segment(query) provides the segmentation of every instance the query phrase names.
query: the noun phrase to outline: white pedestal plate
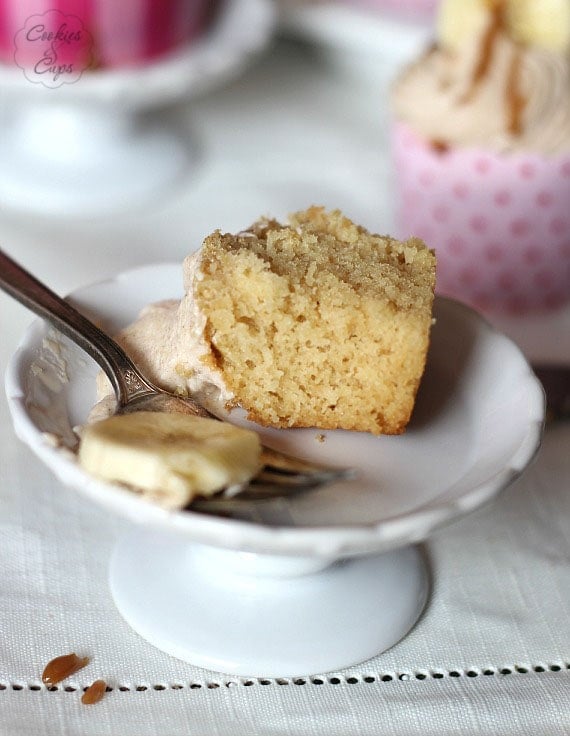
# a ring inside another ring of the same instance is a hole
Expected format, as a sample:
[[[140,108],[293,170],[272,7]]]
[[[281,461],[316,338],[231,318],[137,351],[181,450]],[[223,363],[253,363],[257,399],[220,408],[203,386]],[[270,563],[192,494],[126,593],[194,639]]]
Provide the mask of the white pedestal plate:
[[[438,297],[427,365],[411,423],[403,436],[383,437],[340,431],[326,433],[325,442],[315,441],[316,430],[259,430],[267,444],[309,460],[357,469],[355,477],[292,499],[244,505],[237,518],[195,511],[169,512],[123,488],[105,484],[85,474],[69,451],[53,442],[53,436],[68,437],[73,426],[85,420],[94,400],[97,366],[74,345],[53,335],[45,342],[46,327],[37,321],[28,331],[7,372],[6,389],[16,432],[61,480],[110,510],[133,521],[132,529],[118,543],[111,561],[111,589],[119,610],[132,627],[155,646],[192,663],[229,673],[272,677],[317,674],[355,664],[385,650],[406,635],[421,613],[427,594],[426,570],[415,545],[428,538],[432,531],[489,501],[524,470],[540,445],[545,395],[519,349],[466,306]],[[74,294],[74,303],[96,316],[111,334],[132,321],[145,303],[179,295],[179,266],[166,265],[141,268]],[[65,381],[60,380],[62,360],[65,365]]]
[[[289,557],[241,552],[182,542],[166,532],[159,534],[137,529],[117,543],[111,562],[111,589],[116,605],[127,622],[145,639],[167,653],[205,668],[235,675],[266,677],[293,677],[337,670],[366,660],[392,646],[407,634],[421,614],[428,594],[427,575],[421,555],[415,548],[409,547],[380,554],[339,560],[333,562],[315,557]]]
[[[130,69],[85,72],[73,83],[53,88],[31,83],[16,65],[0,66],[0,93],[6,107],[0,121],[0,202],[4,207],[53,215],[95,215],[140,206],[168,193],[181,177],[191,175],[194,159],[188,133],[176,129],[168,110],[175,104],[220,85],[239,73],[255,53],[261,51],[271,37],[276,20],[271,0],[225,0],[214,24],[202,40],[193,42],[189,47],[148,65]]]

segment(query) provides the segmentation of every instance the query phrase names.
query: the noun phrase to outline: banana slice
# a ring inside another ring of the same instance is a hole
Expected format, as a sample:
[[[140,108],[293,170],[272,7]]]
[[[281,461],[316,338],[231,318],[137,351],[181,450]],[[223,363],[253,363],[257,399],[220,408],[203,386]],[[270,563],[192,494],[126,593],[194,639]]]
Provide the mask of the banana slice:
[[[176,413],[137,412],[130,414],[114,416],[83,427],[79,451],[79,464],[91,474],[107,481],[122,483],[140,490],[146,496],[168,508],[183,508],[197,495],[210,495],[224,488],[247,482],[259,471],[261,464],[261,444],[257,433],[217,420]]]
[[[442,46],[450,50],[459,50],[484,30],[489,20],[489,12],[493,0],[442,0],[439,7],[437,23],[437,36]]]
[[[460,50],[464,44],[478,35],[488,24],[490,10],[499,5],[504,5],[507,31],[514,40],[520,43],[539,46],[558,52],[564,52],[570,50],[570,0],[442,0],[438,13],[437,30],[438,38],[443,47],[453,50]]]
[[[513,38],[521,43],[540,46],[558,52],[568,51],[570,47],[570,0],[510,0],[507,7],[507,18]]]

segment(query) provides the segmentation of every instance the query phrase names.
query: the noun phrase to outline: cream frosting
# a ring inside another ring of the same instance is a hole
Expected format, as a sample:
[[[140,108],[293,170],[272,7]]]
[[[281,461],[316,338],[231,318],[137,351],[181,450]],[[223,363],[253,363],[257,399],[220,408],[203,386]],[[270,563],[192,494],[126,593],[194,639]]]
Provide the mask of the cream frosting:
[[[231,400],[234,396],[227,389],[220,373],[209,366],[204,359],[211,354],[210,346],[204,337],[206,318],[193,296],[195,281],[204,278],[200,269],[201,255],[199,251],[186,257],[183,264],[183,279],[185,294],[177,311],[173,333],[176,345],[174,349],[175,359],[174,370],[184,383],[184,391],[194,395],[198,395],[206,407],[214,411]]]
[[[206,319],[193,297],[193,285],[195,280],[201,278],[199,252],[186,257],[183,265],[184,297],[180,300],[168,300],[148,305],[142,311],[137,320],[119,333],[115,338],[145,375],[158,386],[178,394],[195,396],[208,410],[220,414],[232,398],[223,381],[220,373],[205,364],[204,359],[211,351],[204,337]],[[115,410],[112,387],[102,372],[98,378],[98,395],[100,400],[93,410],[90,419],[94,421],[110,416]]]
[[[482,28],[474,29],[473,38],[458,50],[438,45],[405,70],[394,86],[393,103],[397,118],[409,124],[419,133],[435,142],[456,145],[489,147],[497,151],[529,151],[547,155],[570,151],[570,54],[517,43],[501,28],[490,28],[490,17]]]

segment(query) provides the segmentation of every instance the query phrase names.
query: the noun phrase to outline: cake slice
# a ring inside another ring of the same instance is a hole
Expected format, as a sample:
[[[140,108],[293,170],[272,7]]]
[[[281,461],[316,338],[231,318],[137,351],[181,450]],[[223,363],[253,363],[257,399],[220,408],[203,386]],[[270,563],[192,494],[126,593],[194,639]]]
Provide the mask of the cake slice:
[[[336,211],[328,212],[319,206],[291,215],[286,225],[264,218],[236,236],[216,231],[206,238],[199,252],[185,259],[185,295],[176,314],[170,345],[176,345],[172,368],[178,379],[167,379],[168,387],[180,388],[180,381],[193,392],[212,385],[227,409],[240,405],[252,421],[271,427],[312,427],[396,434],[403,432],[411,416],[428,349],[435,281],[435,255],[417,238],[404,242],[372,234]]]

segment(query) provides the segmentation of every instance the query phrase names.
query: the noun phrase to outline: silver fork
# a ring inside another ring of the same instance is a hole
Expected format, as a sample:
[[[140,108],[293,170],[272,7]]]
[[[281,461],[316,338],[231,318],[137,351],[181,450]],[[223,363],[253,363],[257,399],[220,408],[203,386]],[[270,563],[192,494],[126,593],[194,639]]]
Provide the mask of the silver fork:
[[[117,400],[117,413],[127,413],[141,411],[179,412],[218,419],[191,398],[178,396],[157,387],[143,375],[119,345],[65,300],[57,295],[0,249],[0,288],[51,324],[77,344],[99,364],[111,381]],[[327,467],[295,458],[263,445],[262,461],[264,466],[256,478],[234,495],[223,499],[225,509],[230,504],[242,500],[257,500],[294,495],[352,475],[352,470]],[[208,499],[208,508],[212,508],[215,498]]]

